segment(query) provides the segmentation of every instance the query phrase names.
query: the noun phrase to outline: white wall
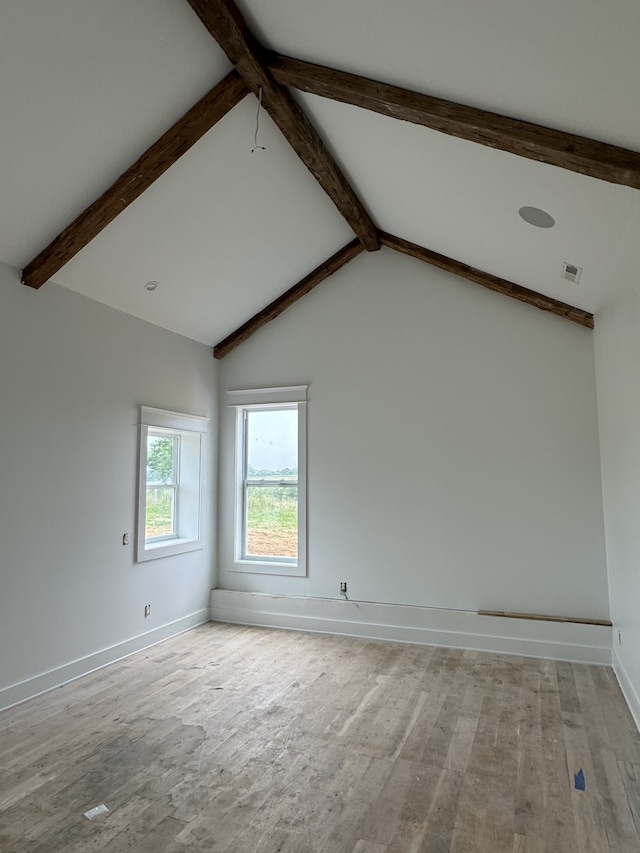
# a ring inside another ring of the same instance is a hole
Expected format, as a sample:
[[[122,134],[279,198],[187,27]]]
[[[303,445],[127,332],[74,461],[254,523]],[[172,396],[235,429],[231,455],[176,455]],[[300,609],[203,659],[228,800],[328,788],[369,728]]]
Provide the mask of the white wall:
[[[351,599],[458,609],[504,609],[607,619],[609,612],[605,557],[592,332],[384,249],[375,255],[361,256],[220,362],[221,433],[218,586],[226,589],[281,594],[339,598],[339,581],[347,581]],[[233,572],[233,411],[225,408],[225,389],[309,383],[308,428],[309,468],[309,571],[306,579],[264,576]]]
[[[209,348],[160,329],[49,283],[37,292],[21,286],[17,270],[0,265],[0,651],[0,707],[207,617],[208,591],[215,577],[213,541],[214,506],[208,497],[205,506],[205,550],[137,565],[134,561],[139,404],[210,416],[215,427],[216,366]],[[214,435],[209,454],[209,491],[213,490]],[[144,619],[144,604],[152,604],[151,617]],[[130,545],[122,546],[122,534],[130,533]]]
[[[640,203],[637,199],[619,250],[620,264],[608,287],[608,297],[597,315],[595,338],[607,552],[616,671],[640,727],[640,245],[638,238],[640,231]]]

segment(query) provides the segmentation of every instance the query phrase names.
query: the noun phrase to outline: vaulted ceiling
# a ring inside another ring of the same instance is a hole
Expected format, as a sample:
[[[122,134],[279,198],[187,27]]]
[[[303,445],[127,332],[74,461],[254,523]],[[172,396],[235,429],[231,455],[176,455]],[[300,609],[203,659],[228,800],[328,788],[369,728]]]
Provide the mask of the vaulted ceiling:
[[[50,279],[113,307],[208,344],[236,343],[254,327],[232,335],[256,314],[262,323],[360,252],[397,249],[585,324],[604,302],[627,221],[640,196],[640,52],[640,5],[634,0],[536,0],[459,0],[366,0],[240,0],[237,8],[226,0],[5,0],[0,7],[0,216],[0,259],[23,270],[25,283],[38,287]],[[522,206],[541,207],[556,219],[553,229],[533,228],[517,215]],[[561,279],[563,261],[584,268],[579,285]],[[144,290],[148,281],[158,281],[155,292]]]

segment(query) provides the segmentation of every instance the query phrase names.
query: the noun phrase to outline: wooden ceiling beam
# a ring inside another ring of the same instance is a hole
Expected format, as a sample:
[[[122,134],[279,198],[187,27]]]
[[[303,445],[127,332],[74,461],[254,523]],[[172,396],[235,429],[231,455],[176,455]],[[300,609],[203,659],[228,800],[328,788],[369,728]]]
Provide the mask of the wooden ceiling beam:
[[[471,281],[489,289],[552,313],[590,329],[594,329],[594,317],[591,313],[511,282],[434,252],[426,248],[385,232],[380,232],[380,240],[383,245]]]
[[[249,30],[240,12],[231,0],[187,0],[204,25],[221,47],[254,94],[261,95],[262,104],[298,156],[316,179],[369,252],[379,249],[377,230],[369,214],[305,114],[286,88],[275,81],[266,66],[264,59],[265,52]]]
[[[232,71],[200,100],[156,142],[101,196],[85,210],[23,269],[22,283],[37,289],[50,279],[73,257],[134,201],[242,99],[248,94],[249,90],[237,72]]]
[[[320,265],[308,275],[255,315],[214,347],[213,354],[216,359],[221,359],[265,325],[285,311],[289,307],[361,253],[365,249],[360,239],[355,239],[340,250]]]
[[[282,85],[370,110],[394,118],[420,125],[486,146],[609,182],[640,189],[640,153],[616,146],[511,118],[369,79],[327,67],[275,54],[269,54],[268,67],[275,80]]]

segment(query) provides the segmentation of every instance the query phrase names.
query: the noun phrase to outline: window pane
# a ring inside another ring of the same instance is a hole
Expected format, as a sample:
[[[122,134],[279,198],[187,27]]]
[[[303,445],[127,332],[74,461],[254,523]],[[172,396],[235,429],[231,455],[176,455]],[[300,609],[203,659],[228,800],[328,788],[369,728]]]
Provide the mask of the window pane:
[[[175,534],[175,490],[172,486],[161,487],[148,487],[146,495],[145,534],[146,539],[162,536],[169,536]]]
[[[298,491],[296,486],[282,486],[278,487],[264,486],[247,486],[247,532],[246,555],[252,557],[293,558],[297,557],[298,533],[297,529]]]
[[[298,438],[297,409],[280,409],[268,411],[255,410],[247,412],[247,469],[246,476],[250,478],[273,479],[279,480],[288,479],[297,480],[298,468]]]
[[[169,484],[175,482],[175,467],[177,436],[160,436],[156,434],[149,434],[147,440],[147,483]]]

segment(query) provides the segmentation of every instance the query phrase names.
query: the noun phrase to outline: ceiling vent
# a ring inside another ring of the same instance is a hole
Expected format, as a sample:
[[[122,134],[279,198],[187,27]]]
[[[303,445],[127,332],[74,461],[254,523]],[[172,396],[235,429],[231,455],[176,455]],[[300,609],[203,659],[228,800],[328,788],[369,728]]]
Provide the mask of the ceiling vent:
[[[564,261],[562,268],[562,278],[570,282],[577,284],[579,283],[582,271],[582,268],[576,266],[568,263]]]

